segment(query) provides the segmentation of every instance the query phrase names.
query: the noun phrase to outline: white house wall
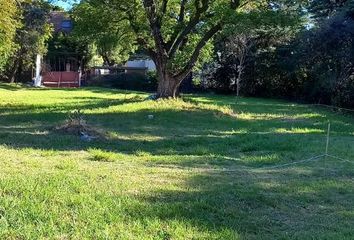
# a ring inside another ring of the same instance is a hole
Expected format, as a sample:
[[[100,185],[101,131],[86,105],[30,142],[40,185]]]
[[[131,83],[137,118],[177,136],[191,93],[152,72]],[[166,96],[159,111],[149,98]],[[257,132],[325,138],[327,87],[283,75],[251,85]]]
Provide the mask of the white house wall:
[[[133,61],[128,61],[126,64],[127,67],[145,68],[146,68],[150,71],[152,71],[156,70],[156,67],[153,61],[151,60],[131,60]]]

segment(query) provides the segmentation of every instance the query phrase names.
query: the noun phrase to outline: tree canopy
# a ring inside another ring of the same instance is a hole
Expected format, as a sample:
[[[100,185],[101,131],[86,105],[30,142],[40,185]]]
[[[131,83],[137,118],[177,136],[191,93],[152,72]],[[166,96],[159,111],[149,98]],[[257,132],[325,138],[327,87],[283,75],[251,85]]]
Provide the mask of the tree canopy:
[[[87,2],[84,2],[76,6],[73,10],[73,18],[75,22],[74,36],[79,40],[84,41],[90,44],[93,44],[98,53],[102,58],[105,64],[110,66],[125,62],[129,57],[132,52],[136,49],[136,45],[134,43],[135,39],[133,34],[129,27],[127,20],[125,20],[115,12],[103,5],[91,4]]]
[[[294,98],[314,102],[328,103],[344,106],[353,106],[353,76],[354,2],[349,0],[182,0],[83,0],[75,5],[71,13],[75,22],[73,34],[55,34],[50,42],[51,29],[48,23],[49,11],[59,9],[50,5],[57,0],[41,0],[0,0],[1,5],[0,14],[0,70],[7,75],[9,80],[14,80],[15,74],[31,69],[35,54],[65,49],[77,53],[85,63],[92,57],[93,50],[104,60],[104,64],[111,66],[124,63],[135,52],[146,54],[155,62],[158,83],[157,97],[176,97],[181,83],[192,72],[199,76],[203,86],[228,92],[235,92],[250,95]]]
[[[47,40],[51,37],[52,29],[49,23],[49,13],[51,9],[50,5],[45,1],[36,1],[30,0],[21,2],[20,7],[22,16],[21,17],[21,25],[16,30],[13,42],[16,44],[16,49],[10,57],[8,72],[8,78],[11,82],[15,82],[15,77],[18,72],[26,70],[32,66],[36,55],[46,53],[47,50],[46,45]]]
[[[112,32],[119,30],[118,36],[126,36],[121,33],[126,33],[129,37],[134,39],[134,43],[143,48],[156,64],[159,81],[159,86],[157,92],[158,97],[176,97],[178,87],[184,78],[196,67],[210,58],[212,51],[211,39],[229,25],[233,25],[246,28],[251,23],[263,25],[272,24],[285,24],[284,16],[290,17],[294,10],[299,8],[300,4],[290,4],[285,0],[272,1],[262,0],[253,0],[249,1],[237,0],[147,0],[142,1],[136,0],[121,1],[117,0],[84,0],[78,5],[76,17],[81,26],[85,26],[94,20],[93,27],[85,29],[94,29],[93,34],[87,34],[91,36],[97,34],[94,40],[98,43],[102,40],[108,41],[106,37],[111,36]],[[85,9],[90,14],[85,16]],[[291,22],[289,17],[287,21]]]
[[[20,25],[20,19],[17,17],[20,11],[17,2],[14,0],[0,0],[0,38],[0,72],[7,62],[10,55],[13,51],[16,46],[14,42],[14,38],[15,36],[16,30]]]
[[[214,63],[206,66],[201,73],[203,86],[217,91],[228,92],[233,92],[232,79],[243,70],[242,86],[241,91],[243,95],[270,97],[278,97],[303,101],[349,107],[354,107],[354,57],[353,53],[354,25],[354,7],[352,1],[311,1],[302,12],[305,22],[299,27],[289,29],[285,28],[276,30],[270,28],[255,32],[256,42],[247,57],[246,64],[239,70],[240,62],[237,57],[238,53],[228,57],[231,51],[228,47],[227,36],[216,40],[215,47],[222,57],[214,57]],[[237,31],[235,36],[241,36]]]

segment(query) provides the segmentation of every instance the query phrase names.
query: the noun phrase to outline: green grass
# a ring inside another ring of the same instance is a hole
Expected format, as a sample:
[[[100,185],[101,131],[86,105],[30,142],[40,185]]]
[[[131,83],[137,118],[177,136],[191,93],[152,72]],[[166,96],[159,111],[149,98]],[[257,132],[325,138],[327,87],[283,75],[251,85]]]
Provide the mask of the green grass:
[[[0,84],[0,239],[354,239],[354,117],[340,114],[321,108],[295,104],[283,101],[249,98],[237,99],[231,96],[203,95],[185,95],[182,100],[144,101],[148,94],[96,88],[68,89],[34,89],[13,85]],[[83,111],[88,124],[106,133],[106,137],[89,142],[81,141],[79,137],[53,130],[65,121],[69,112],[77,109]],[[274,169],[268,167],[289,163],[322,154],[325,148],[327,121],[332,123],[330,153],[353,162],[345,162],[330,158]],[[147,115],[155,115],[152,120]]]

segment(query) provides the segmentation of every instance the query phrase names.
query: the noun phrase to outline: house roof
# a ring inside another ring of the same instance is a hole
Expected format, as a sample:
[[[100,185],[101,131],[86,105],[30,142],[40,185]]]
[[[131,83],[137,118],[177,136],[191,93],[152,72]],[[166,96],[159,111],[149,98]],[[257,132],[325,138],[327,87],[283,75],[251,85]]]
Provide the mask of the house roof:
[[[50,14],[50,23],[52,23],[54,27],[54,32],[56,33],[63,32],[68,33],[72,31],[73,27],[72,21],[68,13],[63,11],[52,11]]]

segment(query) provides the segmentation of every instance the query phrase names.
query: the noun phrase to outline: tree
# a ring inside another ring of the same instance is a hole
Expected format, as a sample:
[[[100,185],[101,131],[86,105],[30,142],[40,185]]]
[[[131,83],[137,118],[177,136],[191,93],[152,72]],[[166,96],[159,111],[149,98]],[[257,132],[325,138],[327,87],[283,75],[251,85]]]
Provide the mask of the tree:
[[[38,1],[30,0],[22,3],[21,2],[22,22],[21,27],[17,29],[15,34],[14,41],[17,46],[16,51],[12,54],[8,69],[8,78],[10,82],[14,82],[17,74],[19,74],[23,71],[29,68],[33,65],[36,54],[44,54],[46,51],[46,41],[50,38],[52,29],[48,22],[50,7],[49,3],[42,1]]]
[[[212,49],[212,45],[209,41],[226,26],[234,22],[247,21],[248,17],[261,16],[265,12],[280,12],[277,7],[269,3],[276,1],[258,0],[165,0],[129,0],[125,1],[117,0],[85,0],[80,4],[87,4],[100,9],[101,18],[118,19],[112,18],[112,14],[119,17],[119,21],[127,21],[132,32],[134,32],[136,41],[149,55],[155,63],[157,69],[158,83],[157,96],[162,98],[171,97],[176,97],[178,94],[178,88],[181,83],[190,73],[194,68],[200,66],[200,63],[211,57]],[[280,0],[278,2],[288,2]]]
[[[267,33],[258,36],[255,46],[244,72],[242,86],[243,93],[255,96],[274,97],[279,97],[315,103],[330,104],[349,108],[354,106],[354,5],[348,4],[336,9],[329,17],[320,17],[316,14],[312,13],[316,20],[314,26],[310,28],[302,27],[301,31],[297,31],[279,35],[273,29]],[[233,64],[238,64],[238,61],[234,61],[230,58],[221,62],[214,76],[220,83],[224,78],[219,77],[220,73],[231,73]],[[224,49],[216,46],[223,56],[230,52],[223,43]]]
[[[96,51],[102,58],[105,65],[112,66],[116,65],[116,64],[125,62],[136,47],[134,43],[135,41],[134,35],[129,26],[128,21],[111,11],[103,5],[94,5],[84,2],[74,7],[73,12],[73,18],[75,22],[74,35],[79,41],[84,41],[95,46]],[[102,16],[104,12],[105,17]]]
[[[0,0],[0,38],[0,72],[2,71],[8,60],[11,54],[14,50],[16,46],[14,42],[15,32],[16,34],[16,29],[20,26],[20,22],[17,16],[19,13],[18,5],[15,0]]]
[[[240,94],[240,90],[242,78],[244,71],[246,66],[245,65],[248,58],[250,54],[252,48],[255,44],[255,38],[249,35],[244,33],[240,33],[240,34],[232,36],[227,39],[226,45],[228,57],[232,57],[236,59],[235,63],[233,65],[234,70],[238,73],[235,77],[235,81],[232,82],[232,86],[237,88],[236,89],[236,95],[239,96]]]
[[[308,9],[313,14],[313,18],[317,20],[322,20],[332,16],[341,11],[342,11],[351,6],[353,6],[353,2],[349,0],[313,0],[310,5]]]
[[[214,41],[214,58],[212,62],[205,64],[200,74],[202,82],[203,88],[208,88],[225,93],[236,92],[237,96],[241,93],[245,95],[264,94],[259,89],[268,78],[268,76],[279,76],[278,71],[269,67],[276,65],[275,50],[280,45],[289,43],[304,26],[307,22],[307,18],[304,15],[304,11],[296,11],[303,6],[293,6],[289,9],[286,5],[277,8],[279,10],[265,11],[260,14],[249,15],[241,19],[236,23],[228,25]],[[271,87],[270,85],[276,85],[276,81],[272,81],[267,87]]]
[[[302,68],[307,77],[304,87],[304,93],[311,101],[348,107],[354,106],[354,37],[354,4],[349,1],[343,1],[343,5],[336,8],[335,12],[329,18],[319,18],[318,26],[310,31],[303,34],[299,40],[299,48],[296,49],[296,56],[298,59],[298,66]]]

